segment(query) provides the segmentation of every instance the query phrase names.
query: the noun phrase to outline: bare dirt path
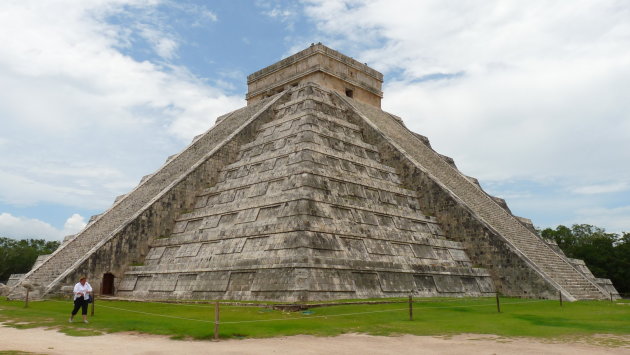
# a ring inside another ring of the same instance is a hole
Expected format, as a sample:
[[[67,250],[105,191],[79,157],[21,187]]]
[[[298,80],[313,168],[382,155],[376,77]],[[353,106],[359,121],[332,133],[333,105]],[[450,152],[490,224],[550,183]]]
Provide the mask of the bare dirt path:
[[[467,334],[449,337],[416,336],[408,335],[393,337],[387,337],[350,334],[332,337],[295,336],[263,339],[227,340],[218,342],[204,341],[179,341],[160,336],[116,333],[97,336],[73,337],[55,331],[39,328],[23,330],[0,326],[0,350],[17,350],[29,352],[51,354],[113,354],[117,355],[130,354],[295,354],[479,354],[563,354],[571,355],[614,354],[630,354],[630,337],[603,337],[626,345],[619,347],[605,347],[573,342],[546,342],[524,338],[504,338],[495,336]]]

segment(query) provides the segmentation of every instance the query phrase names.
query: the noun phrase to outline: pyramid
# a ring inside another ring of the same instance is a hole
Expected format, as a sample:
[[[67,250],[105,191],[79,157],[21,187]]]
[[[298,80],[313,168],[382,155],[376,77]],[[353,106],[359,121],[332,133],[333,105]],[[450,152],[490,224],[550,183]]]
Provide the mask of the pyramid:
[[[599,299],[619,296],[609,280],[595,278],[581,260],[569,259],[555,245],[537,235],[529,220],[512,215],[505,202],[484,192],[475,179],[459,173],[452,159],[434,152],[427,138],[407,130],[401,118],[380,110],[383,74],[319,43],[248,76],[247,106],[218,118],[215,125],[178,154],[170,157],[158,171],[145,177],[135,189],[117,199],[110,209],[92,219],[82,232],[68,238],[59,248],[14,282],[11,297],[22,297],[24,281],[39,285],[34,296],[45,297],[61,293],[81,275],[88,275],[97,293],[143,299],[212,299],[298,301],[408,296],[485,296],[500,292],[504,295],[539,298],[556,298],[560,292],[566,300]]]

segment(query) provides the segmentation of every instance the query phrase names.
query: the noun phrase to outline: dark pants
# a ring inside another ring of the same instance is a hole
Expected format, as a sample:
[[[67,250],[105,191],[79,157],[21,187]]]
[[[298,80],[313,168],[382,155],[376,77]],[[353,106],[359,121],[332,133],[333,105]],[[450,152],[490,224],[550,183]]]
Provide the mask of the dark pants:
[[[72,316],[76,315],[80,307],[82,310],[82,315],[87,315],[88,306],[88,302],[85,300],[83,296],[81,296],[74,300],[74,307],[72,312]]]

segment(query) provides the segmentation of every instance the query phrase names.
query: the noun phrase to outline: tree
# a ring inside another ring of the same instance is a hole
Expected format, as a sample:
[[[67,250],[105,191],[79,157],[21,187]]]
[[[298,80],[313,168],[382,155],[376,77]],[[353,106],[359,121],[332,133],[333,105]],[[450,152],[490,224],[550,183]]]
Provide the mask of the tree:
[[[619,239],[615,247],[615,253],[616,267],[611,278],[618,289],[619,292],[626,293],[630,293],[630,233],[625,232]]]
[[[558,225],[555,230],[548,228],[544,229],[541,233],[542,236],[548,239],[553,240],[557,243],[560,248],[566,253],[570,250],[572,250],[576,243],[576,238],[568,227],[562,225]]]
[[[50,254],[59,247],[60,242],[56,241],[48,241],[41,239],[30,239],[16,240],[8,238],[0,238],[0,282],[6,283],[10,275],[16,273],[24,273],[30,270],[39,255]]]

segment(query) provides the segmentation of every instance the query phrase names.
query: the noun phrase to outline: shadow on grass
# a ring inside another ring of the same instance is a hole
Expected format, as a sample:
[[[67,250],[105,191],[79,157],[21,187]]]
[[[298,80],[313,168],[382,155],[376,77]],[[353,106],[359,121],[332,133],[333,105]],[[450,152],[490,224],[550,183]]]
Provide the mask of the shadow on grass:
[[[514,315],[513,318],[523,320],[528,322],[533,325],[537,326],[552,327],[558,327],[562,328],[571,327],[571,328],[578,327],[579,329],[579,323],[573,322],[566,318],[556,317],[550,317],[535,315]]]

